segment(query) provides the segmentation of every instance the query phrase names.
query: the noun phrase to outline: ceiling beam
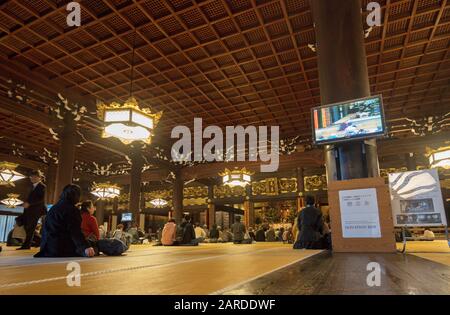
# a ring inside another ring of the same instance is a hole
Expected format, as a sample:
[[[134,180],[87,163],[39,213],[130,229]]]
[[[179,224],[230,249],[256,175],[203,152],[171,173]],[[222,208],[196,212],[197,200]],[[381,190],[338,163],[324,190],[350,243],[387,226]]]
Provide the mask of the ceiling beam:
[[[44,170],[48,167],[45,163],[32,160],[8,154],[0,153],[0,161],[5,161],[14,163],[18,164],[23,167],[30,169],[39,169]]]

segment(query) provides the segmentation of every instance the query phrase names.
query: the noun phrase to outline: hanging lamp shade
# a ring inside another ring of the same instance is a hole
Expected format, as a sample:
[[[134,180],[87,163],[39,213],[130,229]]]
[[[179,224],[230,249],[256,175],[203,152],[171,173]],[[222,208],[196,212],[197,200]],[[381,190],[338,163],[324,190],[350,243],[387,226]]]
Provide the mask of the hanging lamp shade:
[[[166,206],[167,206],[168,203],[169,202],[164,199],[160,198],[156,198],[150,201],[150,203],[156,208],[162,208]]]
[[[25,176],[15,170],[17,168],[18,164],[7,162],[0,162],[0,185],[5,185],[14,186],[14,182],[21,179],[25,178]]]
[[[227,185],[228,186],[233,187],[237,186],[244,187],[250,184],[251,184],[251,177],[254,173],[248,170],[247,171],[245,167],[241,169],[236,168],[232,170],[226,169],[218,175],[221,176],[223,185]]]
[[[430,154],[429,159],[430,167],[433,168],[439,168],[450,169],[450,147],[445,148],[436,150]]]
[[[97,113],[99,118],[104,122],[104,126],[102,134],[102,138],[115,137],[125,144],[129,144],[135,141],[141,141],[150,145],[153,134],[153,131],[156,127],[162,115],[162,112],[154,113],[153,114],[149,108],[140,108],[138,102],[134,97],[130,97],[124,104],[114,102],[108,105],[103,103],[97,105]]]
[[[23,204],[23,201],[22,201],[18,199],[19,195],[20,194],[12,194],[12,193],[7,195],[8,198],[1,200],[1,203],[5,205],[9,208],[14,208],[19,205]]]
[[[120,195],[120,189],[117,185],[108,183],[94,183],[91,193],[100,199],[109,199],[117,197]]]

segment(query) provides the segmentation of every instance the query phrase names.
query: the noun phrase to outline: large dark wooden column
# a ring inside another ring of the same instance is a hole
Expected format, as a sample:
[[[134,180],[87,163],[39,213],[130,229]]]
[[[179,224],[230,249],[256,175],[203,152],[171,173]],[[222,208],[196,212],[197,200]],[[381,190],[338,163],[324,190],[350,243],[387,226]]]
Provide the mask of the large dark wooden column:
[[[56,183],[57,165],[53,163],[49,162],[51,163],[48,166],[45,180],[46,188],[46,197],[47,203],[49,203],[53,204],[55,201],[55,191]]]
[[[104,221],[105,213],[105,201],[100,199],[99,198],[96,202],[96,210],[95,214],[97,221],[98,225],[103,225]]]
[[[298,194],[297,199],[297,210],[298,212],[305,206],[304,201],[305,196],[304,181],[304,169],[300,167],[296,169],[297,185],[297,190]]]
[[[133,222],[139,225],[140,213],[140,204],[141,200],[140,196],[141,192],[141,184],[142,172],[144,161],[140,148],[134,148],[130,158],[131,158],[131,164],[132,162],[130,176],[131,177],[130,182],[129,210],[133,215]]]
[[[364,41],[360,0],[311,0],[311,4],[316,35],[318,59],[319,77],[321,100],[323,105],[370,96],[370,89]],[[375,139],[364,141],[351,141],[346,143],[327,146],[325,150],[325,157],[327,168],[327,175],[329,180],[341,180],[379,176],[379,169]]]
[[[255,218],[254,205],[252,201],[250,199],[252,195],[252,189],[251,185],[247,185],[246,188],[246,195],[244,203],[244,219],[246,227],[254,227],[255,222]]]
[[[55,195],[54,201],[56,202],[59,198],[59,197],[65,186],[72,183],[73,177],[73,173],[75,157],[76,139],[76,124],[71,115],[65,115],[67,116],[64,120],[64,126],[60,135],[60,144],[58,158],[58,165],[56,174]]]
[[[180,223],[182,218],[183,210],[183,205],[184,183],[182,178],[181,177],[181,173],[178,171],[175,172],[175,177],[173,185],[173,216],[177,223]]]
[[[207,225],[210,230],[212,226],[214,223],[215,225],[215,205],[213,201],[214,199],[214,184],[213,186],[212,184],[208,186],[208,202],[207,217],[206,215],[207,221]]]

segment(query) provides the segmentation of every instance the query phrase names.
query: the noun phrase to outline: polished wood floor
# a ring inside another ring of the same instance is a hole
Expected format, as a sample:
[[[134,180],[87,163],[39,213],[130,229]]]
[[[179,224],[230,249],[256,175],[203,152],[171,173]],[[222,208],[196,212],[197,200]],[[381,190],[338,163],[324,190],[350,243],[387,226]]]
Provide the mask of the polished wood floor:
[[[123,257],[108,257],[102,256],[94,258],[58,259],[52,258],[40,259],[32,258],[32,254],[37,250],[21,251],[6,247],[0,255],[0,294],[450,294],[450,249],[437,242],[415,244],[415,242],[407,245],[412,254],[334,254],[318,251],[292,250],[291,246],[277,243],[263,243],[248,245],[218,244],[202,244],[197,247],[155,247],[146,245],[134,246]],[[66,277],[70,271],[66,270],[67,262],[77,261],[81,267],[81,287],[69,287],[66,282]],[[366,265],[370,262],[379,262],[381,269],[381,287],[368,287],[366,281],[368,273]]]
[[[321,251],[293,251],[291,246],[273,243],[249,245],[219,244],[202,244],[197,247],[168,247],[134,246],[123,257],[104,257],[72,259],[36,258],[31,257],[33,251],[19,252],[8,249],[0,255],[0,294],[208,294],[246,282],[319,253]],[[77,261],[81,267],[81,287],[68,287],[66,283],[66,266],[69,261]]]

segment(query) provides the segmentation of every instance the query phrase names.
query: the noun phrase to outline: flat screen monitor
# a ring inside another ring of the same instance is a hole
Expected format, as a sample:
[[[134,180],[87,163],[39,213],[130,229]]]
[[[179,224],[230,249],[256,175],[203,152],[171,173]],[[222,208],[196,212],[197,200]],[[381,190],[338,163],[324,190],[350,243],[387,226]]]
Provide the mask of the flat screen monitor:
[[[312,108],[312,118],[313,138],[315,144],[325,144],[356,139],[372,138],[384,135],[386,131],[384,115],[381,95],[378,95],[365,98],[339,103]]]
[[[121,221],[123,222],[127,222],[132,221],[132,213],[123,213],[122,216]]]

